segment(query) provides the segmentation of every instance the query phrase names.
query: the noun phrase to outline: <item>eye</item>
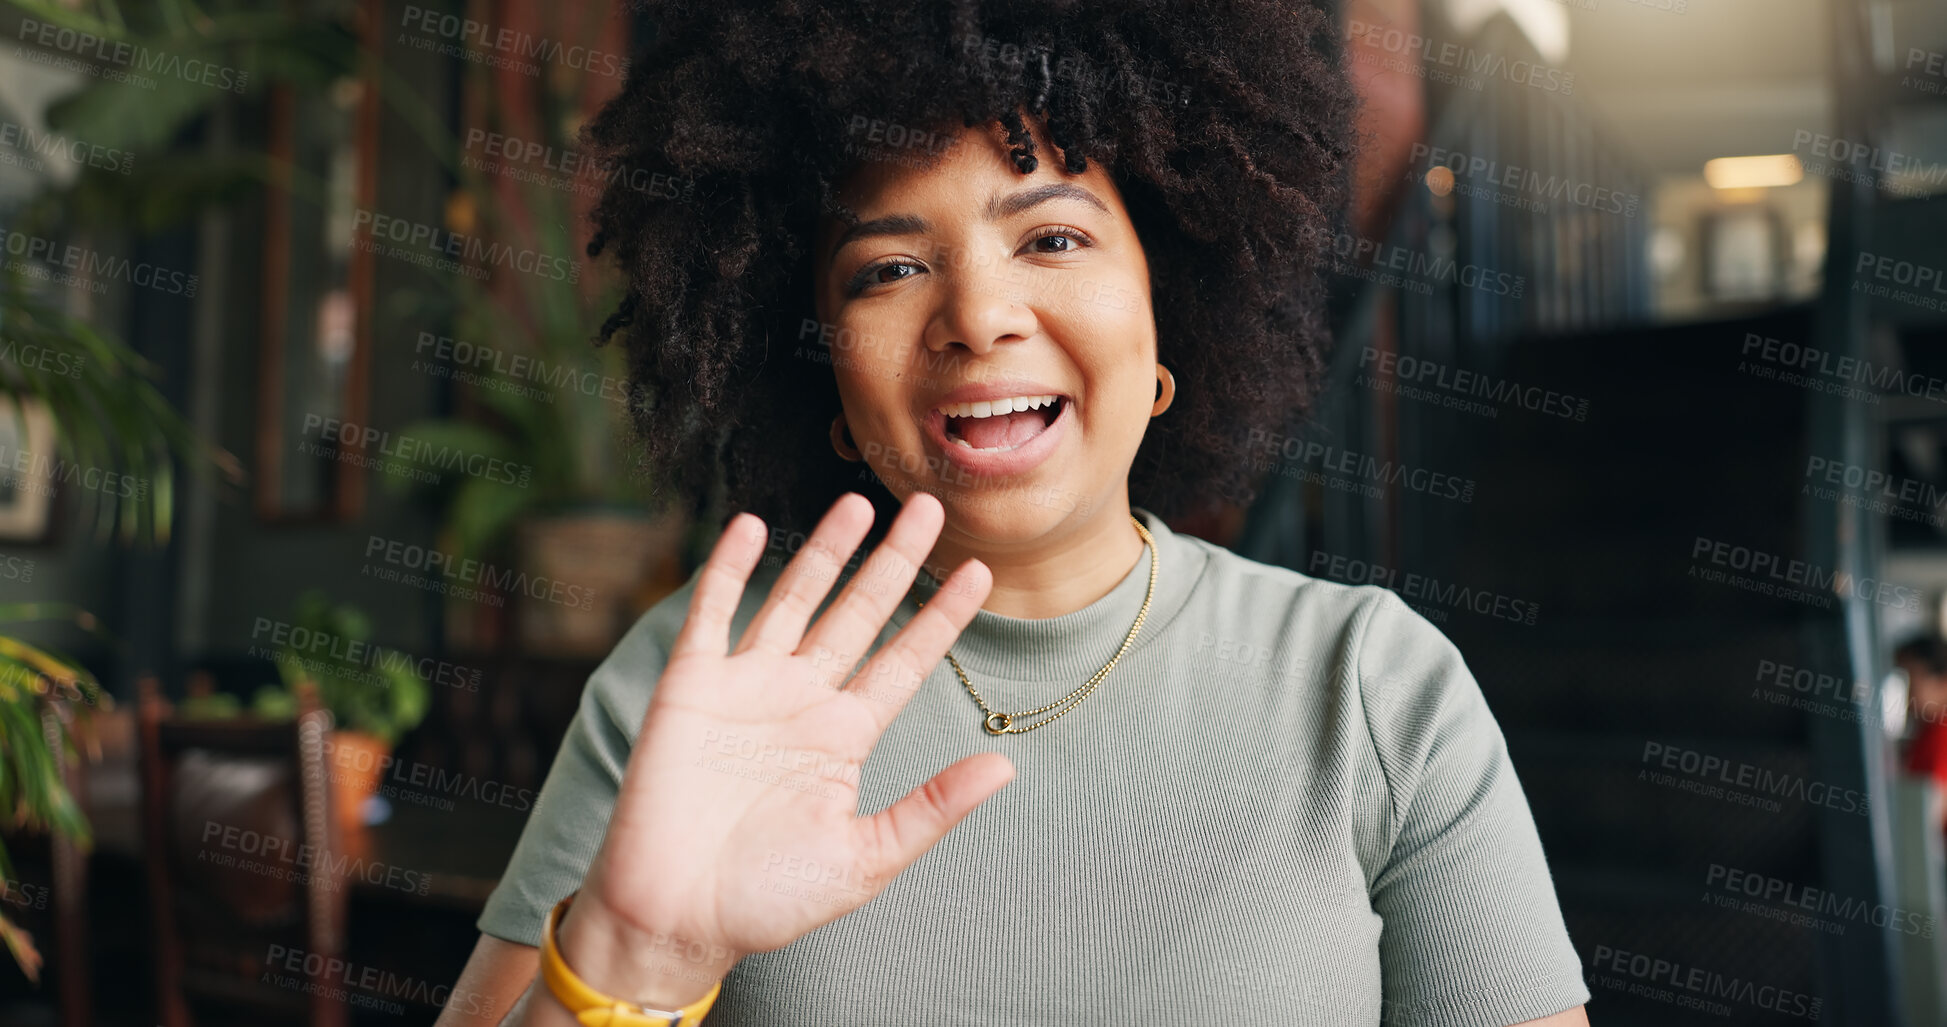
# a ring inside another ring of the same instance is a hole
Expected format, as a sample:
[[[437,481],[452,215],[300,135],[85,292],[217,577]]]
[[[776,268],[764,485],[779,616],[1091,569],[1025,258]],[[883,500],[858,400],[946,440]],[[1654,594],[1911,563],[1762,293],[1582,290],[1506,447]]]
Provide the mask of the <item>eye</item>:
[[[921,273],[924,269],[915,263],[899,259],[892,259],[867,265],[854,274],[846,283],[847,295],[857,296],[866,289],[876,285],[888,284]]]
[[[1025,244],[1032,248],[1034,252],[1048,254],[1071,252],[1094,245],[1093,240],[1085,233],[1071,227],[1055,225],[1038,228]]]

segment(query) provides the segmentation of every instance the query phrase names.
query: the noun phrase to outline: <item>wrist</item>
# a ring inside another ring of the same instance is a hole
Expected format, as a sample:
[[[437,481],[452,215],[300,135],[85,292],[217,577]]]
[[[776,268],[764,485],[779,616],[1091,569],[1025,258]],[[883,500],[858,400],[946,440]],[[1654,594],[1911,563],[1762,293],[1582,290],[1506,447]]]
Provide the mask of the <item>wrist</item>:
[[[571,903],[557,928],[556,943],[562,959],[578,978],[597,991],[648,1007],[672,1009],[684,1007],[705,996],[728,972],[742,956],[722,946],[661,932],[643,930],[607,908],[593,896],[584,894]]]

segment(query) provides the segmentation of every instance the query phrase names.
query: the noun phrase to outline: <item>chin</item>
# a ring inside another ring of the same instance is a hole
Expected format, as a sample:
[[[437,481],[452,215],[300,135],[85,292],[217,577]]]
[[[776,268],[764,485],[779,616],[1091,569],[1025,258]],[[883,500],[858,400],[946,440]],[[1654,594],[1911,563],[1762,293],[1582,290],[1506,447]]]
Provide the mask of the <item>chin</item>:
[[[931,490],[942,502],[948,526],[973,539],[1003,545],[1029,543],[1055,532],[1067,521],[1084,515],[1091,503],[1078,492],[1032,482],[1003,486],[993,485],[976,489],[937,486]]]

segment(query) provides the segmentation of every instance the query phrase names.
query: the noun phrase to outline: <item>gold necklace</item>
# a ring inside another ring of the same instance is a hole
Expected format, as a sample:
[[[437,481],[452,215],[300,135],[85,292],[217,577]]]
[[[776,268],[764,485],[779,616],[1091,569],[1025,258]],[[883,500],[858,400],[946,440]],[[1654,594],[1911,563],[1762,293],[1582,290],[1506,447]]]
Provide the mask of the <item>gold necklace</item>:
[[[1144,623],[1156,587],[1158,555],[1153,538],[1141,521],[1132,514],[1131,519],[1149,551],[1150,561],[1148,588],[1138,615],[1116,654],[1082,686],[1055,702],[1036,709],[1011,713],[998,712],[990,709],[949,650],[946,658],[964,686],[984,713],[983,728],[990,734],[1024,733],[1052,722],[1079,705],[1112,670],[1133,643]],[[1044,720],[1022,727],[1013,727],[1015,719],[1034,716],[1059,707],[1066,707]]]

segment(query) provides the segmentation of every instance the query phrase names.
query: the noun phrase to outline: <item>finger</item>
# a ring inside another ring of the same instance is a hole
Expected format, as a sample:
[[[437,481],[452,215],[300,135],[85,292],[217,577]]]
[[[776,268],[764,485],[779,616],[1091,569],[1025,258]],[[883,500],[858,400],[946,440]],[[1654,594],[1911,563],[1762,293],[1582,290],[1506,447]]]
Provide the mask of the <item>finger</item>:
[[[991,752],[973,755],[957,761],[883,811],[853,822],[860,867],[866,880],[890,880],[936,844],[946,832],[962,821],[972,810],[1014,779],[1015,769],[1006,755]]]
[[[812,615],[873,523],[874,509],[869,501],[856,493],[848,493],[838,499],[820,521],[805,545],[791,560],[741,638],[734,652],[741,653],[757,647],[784,655],[797,649]]]
[[[728,629],[740,604],[746,583],[762,556],[766,533],[762,520],[750,513],[740,513],[727,524],[700,573],[690,601],[688,614],[672,646],[670,658],[700,654],[723,657],[728,647]]]
[[[841,657],[861,655],[879,635],[890,616],[907,593],[922,562],[931,551],[944,522],[944,511],[937,497],[916,491],[906,502],[883,539],[800,645],[798,651],[837,654]]]
[[[863,700],[875,721],[873,738],[877,738],[894,720],[984,603],[992,584],[991,571],[979,560],[969,560],[951,574],[931,600],[890,640],[876,652],[871,660],[842,690]]]

